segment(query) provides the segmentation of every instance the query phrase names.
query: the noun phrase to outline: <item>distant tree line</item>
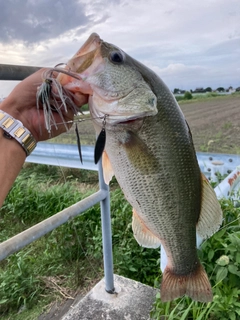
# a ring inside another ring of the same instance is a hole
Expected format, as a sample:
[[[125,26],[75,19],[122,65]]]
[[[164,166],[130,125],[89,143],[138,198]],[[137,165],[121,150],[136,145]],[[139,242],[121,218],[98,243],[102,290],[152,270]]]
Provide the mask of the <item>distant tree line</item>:
[[[194,90],[191,89],[190,91],[183,90],[178,88],[174,88],[173,94],[185,94],[185,92],[196,93],[201,93],[214,92],[212,91],[219,92],[223,92],[236,91],[240,91],[240,87],[239,87],[234,90],[232,86],[230,86],[230,87],[226,89],[223,87],[219,87],[213,91],[211,87],[207,87],[205,88],[201,87],[197,88]]]

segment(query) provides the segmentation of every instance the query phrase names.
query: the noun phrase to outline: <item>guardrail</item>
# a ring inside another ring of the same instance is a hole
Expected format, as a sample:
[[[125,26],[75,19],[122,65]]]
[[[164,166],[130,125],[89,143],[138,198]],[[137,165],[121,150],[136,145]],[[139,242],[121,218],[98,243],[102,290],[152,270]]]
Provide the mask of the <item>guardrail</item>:
[[[58,166],[81,169],[85,169],[89,170],[98,171],[98,166],[94,162],[94,150],[93,146],[88,146],[82,145],[81,148],[83,160],[83,163],[80,162],[79,154],[77,145],[69,144],[60,144],[40,142],[35,149],[31,154],[31,155],[26,158],[26,162],[42,164]]]
[[[98,166],[94,164],[94,150],[93,146],[84,145],[81,147],[83,156],[83,164],[80,163],[79,159],[79,155],[77,145],[69,144],[60,144],[40,142],[30,156],[25,160],[34,163],[53,165],[66,167],[73,168],[85,169],[97,171],[98,170]],[[216,172],[218,172],[222,175],[229,174],[240,164],[240,155],[228,154],[206,153],[201,152],[197,152],[197,157],[200,169],[206,176],[212,180],[216,181]]]
[[[26,161],[36,163],[74,168],[85,169],[97,171],[98,170],[98,166],[94,164],[94,150],[93,146],[82,146],[83,165],[79,160],[79,157],[77,145],[55,144],[41,142],[43,143],[38,143],[37,147],[32,154],[28,157]],[[223,176],[228,175],[215,189],[218,199],[223,197],[227,198],[234,193],[233,192],[239,188],[238,182],[240,178],[240,169],[236,166],[240,165],[240,156],[231,154],[218,154],[197,152],[197,157],[200,168],[204,175],[212,181],[218,181],[217,173],[219,173]]]

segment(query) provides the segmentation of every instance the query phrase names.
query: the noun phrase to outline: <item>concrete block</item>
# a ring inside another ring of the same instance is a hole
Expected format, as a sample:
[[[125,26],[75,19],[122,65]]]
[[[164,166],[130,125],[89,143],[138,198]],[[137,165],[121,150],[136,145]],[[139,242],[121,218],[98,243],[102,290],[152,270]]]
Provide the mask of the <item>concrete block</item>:
[[[103,279],[81,300],[71,309],[68,312],[61,320],[149,320],[150,318],[149,314],[156,296],[157,290],[149,286],[144,285],[138,282],[116,275],[114,275],[115,294],[110,294],[105,291],[105,284]]]

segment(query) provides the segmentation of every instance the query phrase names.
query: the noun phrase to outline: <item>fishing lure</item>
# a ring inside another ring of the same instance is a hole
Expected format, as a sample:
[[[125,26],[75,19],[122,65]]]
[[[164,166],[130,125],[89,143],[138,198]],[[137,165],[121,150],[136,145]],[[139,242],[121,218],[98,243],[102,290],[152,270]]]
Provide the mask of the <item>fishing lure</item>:
[[[56,67],[63,64],[59,64],[54,68],[48,70],[43,74],[44,80],[42,84],[38,89],[37,96],[37,107],[39,111],[41,102],[44,114],[45,125],[48,132],[51,133],[51,127],[54,126],[57,128],[57,124],[53,115],[53,112],[58,112],[61,118],[63,124],[64,124],[67,132],[68,128],[64,119],[63,112],[66,114],[70,108],[75,114],[81,111],[74,102],[74,94],[62,87],[61,85],[53,75],[53,72],[65,73],[75,78],[79,79],[79,77],[71,72],[64,69],[58,68]],[[51,89],[54,87],[54,90]]]
[[[105,147],[106,139],[106,133],[105,129],[106,123],[106,119],[107,115],[105,115],[103,119],[103,126],[101,131],[96,141],[94,152],[94,160],[95,164],[97,164],[101,157]]]
[[[61,85],[53,75],[53,72],[65,73],[75,78],[80,79],[78,75],[75,74],[68,70],[57,68],[60,64],[44,73],[44,80],[42,84],[38,89],[37,96],[37,104],[38,112],[40,109],[40,103],[43,109],[46,129],[51,135],[51,129],[54,125],[57,130],[57,125],[61,123],[57,123],[56,124],[55,118],[53,112],[58,112],[61,118],[62,124],[64,124],[67,132],[68,128],[67,124],[70,122],[64,119],[63,112],[65,115],[68,111],[70,107],[76,116],[79,111],[83,114],[74,102],[74,94],[67,90],[63,87]],[[96,165],[99,161],[105,148],[106,138],[106,133],[105,129],[106,123],[106,118],[108,115],[103,116],[103,124],[102,129],[96,141],[94,152],[94,161]],[[75,130],[80,160],[83,164],[80,137],[77,124],[76,122]],[[51,88],[54,87],[54,90]],[[41,133],[41,127],[40,130]]]
[[[81,147],[80,137],[77,124],[76,122],[75,127],[75,131],[77,139],[78,150],[81,163],[83,164],[82,156]]]
[[[41,103],[43,110],[46,130],[51,134],[51,129],[54,125],[56,129],[59,123],[56,123],[55,118],[52,112],[57,112],[61,118],[61,124],[64,124],[67,132],[68,126],[66,125],[70,122],[64,119],[63,112],[68,114],[69,107],[73,111],[75,115],[79,112],[83,113],[79,109],[74,102],[72,93],[61,86],[57,79],[53,75],[54,71],[66,73],[72,75],[69,71],[62,70],[57,68],[58,64],[55,68],[49,70],[43,75],[45,79],[42,84],[38,89],[37,96],[37,106],[38,112],[40,109],[40,103]],[[80,138],[77,123],[75,129],[77,140],[78,150],[81,163],[82,163],[82,156]],[[54,91],[52,90],[52,86],[54,86]],[[76,77],[75,75],[72,76]],[[41,127],[40,130],[41,133]]]

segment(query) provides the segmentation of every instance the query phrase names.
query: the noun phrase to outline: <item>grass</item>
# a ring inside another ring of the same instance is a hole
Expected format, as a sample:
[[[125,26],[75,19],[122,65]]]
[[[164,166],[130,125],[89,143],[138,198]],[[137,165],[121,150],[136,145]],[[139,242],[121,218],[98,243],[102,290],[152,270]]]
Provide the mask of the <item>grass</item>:
[[[200,151],[203,152],[208,152],[210,151],[210,147],[212,147],[212,144],[219,143],[223,140],[223,131],[219,130],[221,131],[215,132],[215,134],[211,136],[211,139],[206,139],[205,137],[205,143],[201,145],[200,146]]]
[[[101,223],[99,205],[95,205],[84,214],[73,219],[0,263],[0,319],[34,319],[55,301],[75,296],[76,292],[84,292],[103,276]],[[159,319],[163,316],[173,320],[184,319],[223,320],[230,315],[230,319],[237,319],[240,314],[240,227],[239,222],[240,208],[235,206],[231,200],[225,200],[221,202],[224,213],[224,227],[210,239],[205,241],[199,254],[212,283],[214,292],[214,301],[206,305],[192,301],[187,297],[163,304],[158,293],[151,315],[153,319]],[[42,165],[26,165],[16,181],[0,212],[1,217],[0,232],[0,242],[4,240],[79,200],[97,190],[97,176],[95,172],[85,172],[84,176],[79,175],[79,170],[61,172],[60,168]],[[131,228],[132,209],[125,199],[116,182],[112,181],[111,206],[113,241],[114,272],[118,274],[158,288],[161,281],[159,250],[141,248],[134,239]],[[89,180],[88,189],[85,188],[86,180]]]
[[[185,96],[177,96],[175,97],[179,104],[185,104],[202,101],[206,101],[206,102],[215,98],[227,99],[231,99],[234,96],[240,96],[240,92],[236,92],[232,94],[219,94],[215,92],[208,92],[210,93],[200,94],[193,94],[191,99],[187,99],[183,97]]]
[[[46,280],[52,277],[56,280],[60,277],[63,288],[67,288],[70,292],[90,278],[100,277],[101,272],[96,272],[87,262],[87,257],[84,238],[82,229],[87,223],[88,212],[84,217],[79,217],[67,223],[18,252],[0,263],[0,315],[34,307],[42,295],[51,297],[52,293]],[[81,184],[76,182],[80,179],[79,175],[74,176],[72,171],[69,176],[56,167],[37,165],[27,165],[18,177],[1,210],[0,237],[1,242],[73,204],[97,190],[98,178],[96,172],[88,172],[89,179],[87,188],[83,177]],[[89,261],[94,265],[96,259],[90,256]],[[56,291],[53,298],[60,294]],[[98,266],[102,266],[102,262],[98,262]],[[98,215],[99,224],[100,220]]]
[[[201,260],[210,278],[213,289],[213,302],[206,304],[193,301],[187,297],[182,298],[166,303],[161,302],[161,297],[160,293],[157,294],[155,303],[151,315],[152,319],[185,320],[183,319],[200,320],[236,320],[240,318],[240,211],[239,207],[235,207],[234,201],[230,200],[221,200],[221,205],[223,210],[224,220],[223,224],[220,230],[209,239],[202,244],[199,254]]]
[[[70,144],[77,144],[75,129],[76,124],[77,124],[80,134],[81,144],[84,145],[94,145],[96,140],[96,135],[92,124],[91,119],[89,114],[85,114],[84,116],[81,115],[74,118],[78,122],[74,124],[68,132],[64,133],[57,137],[51,139],[47,142],[57,143]]]
[[[71,220],[0,263],[0,319],[27,319],[27,314],[35,314],[42,311],[42,298],[47,304],[64,297],[75,296],[76,292],[86,291],[91,285],[103,277],[102,240],[100,214],[99,205],[95,205],[83,214]],[[85,172],[86,177],[80,177],[77,170],[68,174],[68,171],[62,172],[59,168],[42,165],[27,165],[17,179],[12,188],[0,212],[1,217],[0,228],[0,241],[4,241],[15,234],[20,232],[78,201],[97,190],[97,177],[95,172]],[[130,206],[125,200],[115,181],[113,181],[111,195],[112,203],[111,208],[113,237],[114,264],[116,273],[153,285],[156,275],[159,271],[159,254],[157,250],[146,249],[139,247],[133,237],[130,225],[131,223],[132,210]],[[88,179],[88,188],[85,189],[86,178]]]

